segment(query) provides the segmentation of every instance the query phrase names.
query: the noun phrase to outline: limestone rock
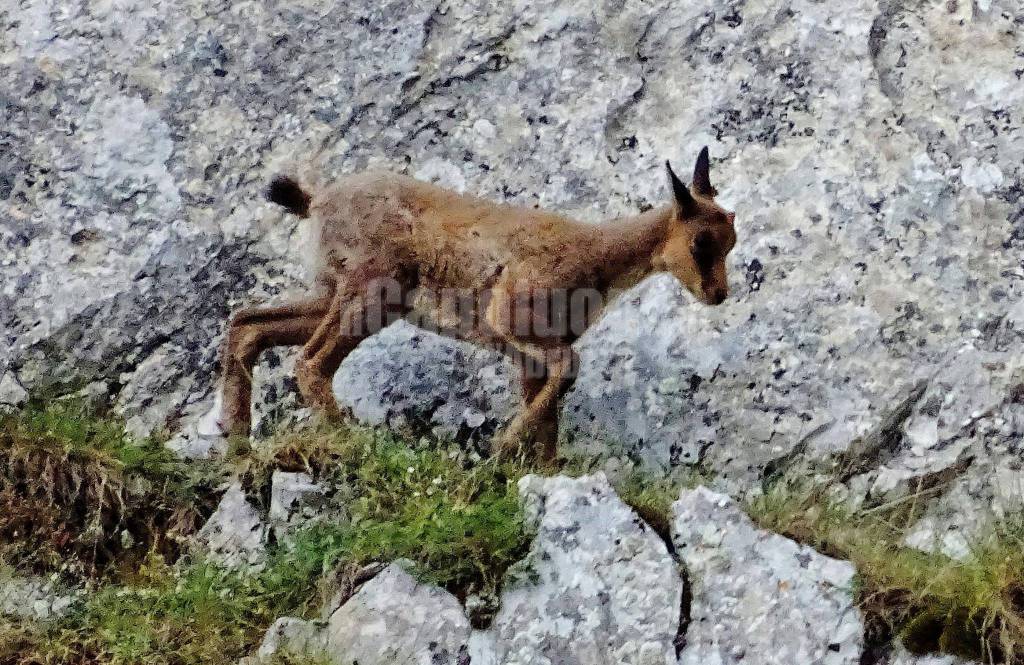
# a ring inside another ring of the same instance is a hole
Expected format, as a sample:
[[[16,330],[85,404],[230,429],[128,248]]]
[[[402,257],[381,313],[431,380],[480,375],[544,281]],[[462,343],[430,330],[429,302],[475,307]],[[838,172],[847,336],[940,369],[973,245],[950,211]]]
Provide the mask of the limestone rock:
[[[261,188],[275,171],[292,169],[317,182],[370,166],[391,168],[500,201],[554,208],[589,221],[607,220],[666,199],[662,159],[687,160],[709,143],[720,202],[737,212],[740,244],[730,257],[732,297],[720,308],[697,306],[668,276],[656,276],[612,306],[607,321],[579,343],[583,374],[565,400],[562,437],[567,446],[656,470],[701,462],[731,491],[745,491],[766,467],[800,453],[817,460],[842,451],[890,417],[892,402],[921,380],[944,377],[947,359],[964,349],[1009,357],[1022,342],[1024,217],[1020,67],[1020,7],[1009,0],[913,4],[798,0],[777,11],[757,2],[602,1],[598,3],[389,0],[369,8],[351,3],[264,5],[242,12],[210,2],[61,5],[45,0],[11,8],[0,69],[2,89],[9,91],[0,177],[0,403],[95,384],[137,433],[163,427],[183,432],[206,413],[216,383],[218,346],[229,310],[241,304],[286,300],[303,294],[301,225],[261,201]],[[338,394],[367,422],[409,425],[481,444],[508,419],[519,392],[501,359],[398,327],[366,342],[339,373]],[[295,412],[288,353],[274,353],[257,370],[256,422],[261,432]],[[202,455],[216,448],[187,439],[176,446]]]
[[[0,616],[11,616],[24,619],[47,620],[58,618],[69,612],[81,598],[81,593],[63,590],[51,581],[38,577],[29,577],[16,575],[0,568]]]
[[[692,596],[690,621],[679,665],[750,663],[806,663],[810,665],[855,665],[860,662],[863,627],[851,594],[855,571],[849,563],[828,558],[778,535],[758,529],[730,498],[702,487],[683,491],[674,506],[673,542],[689,574]]]
[[[419,583],[398,564],[392,564],[366,584],[344,604],[334,611],[324,626],[292,618],[281,618],[269,629],[257,654],[256,662],[282,654],[303,654],[323,658],[338,665],[391,665],[396,662],[414,665],[469,665],[470,626],[456,598],[436,587]]]
[[[959,559],[967,554],[967,542],[997,521],[1017,513],[1024,507],[1024,474],[1020,465],[1021,443],[1024,438],[1024,366],[1018,354],[967,349],[952,355],[926,384],[926,388],[914,401],[911,410],[888,448],[878,451],[874,458],[875,467],[853,483],[868,483],[867,498],[876,502],[896,499],[911,493],[924,493],[929,505],[921,522],[911,529],[908,543],[927,550],[938,550]]]
[[[248,500],[243,489],[238,482],[231,484],[223,496],[217,508],[198,533],[195,540],[200,551],[214,561],[231,568],[255,568],[261,566],[264,559],[268,528],[260,514]]]
[[[486,442],[499,427],[509,422],[519,404],[518,381],[512,379],[512,365],[498,354],[418,329],[404,322],[397,322],[361,344],[346,361],[334,378],[334,388],[339,404],[349,407],[357,419],[370,425],[384,425],[404,431],[426,431],[438,437],[472,443]]]
[[[591,663],[610,662],[636,665],[675,664],[674,640],[678,629],[682,584],[677,568],[661,539],[618,498],[602,474],[579,478],[527,476],[520,481],[519,489],[529,522],[537,534],[527,558],[519,567],[519,580],[506,587],[501,596],[501,606],[490,631],[498,663],[506,665],[587,665]]]
[[[239,665],[257,665],[261,663],[274,662],[274,658],[280,658],[287,655],[298,656],[319,656],[324,653],[324,644],[322,627],[313,622],[291,617],[280,617],[268,628],[256,653],[239,661]]]
[[[328,497],[328,488],[313,479],[308,473],[275,471],[271,478],[270,506],[268,513],[268,520],[278,541],[285,539],[289,533],[314,521],[329,519],[337,522],[345,519],[345,511]]]

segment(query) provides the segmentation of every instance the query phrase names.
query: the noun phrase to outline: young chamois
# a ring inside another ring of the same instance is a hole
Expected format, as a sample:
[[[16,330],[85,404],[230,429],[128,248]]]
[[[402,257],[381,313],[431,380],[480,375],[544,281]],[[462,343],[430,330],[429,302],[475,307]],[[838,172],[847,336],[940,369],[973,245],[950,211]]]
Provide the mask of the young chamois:
[[[350,175],[319,191],[308,191],[290,177],[276,177],[266,192],[269,200],[310,221],[316,291],[310,298],[279,306],[241,309],[231,319],[222,354],[223,386],[222,429],[231,434],[248,434],[250,423],[251,370],[261,351],[277,345],[304,345],[296,371],[299,390],[309,405],[335,417],[341,416],[331,388],[332,377],[345,357],[366,337],[400,316],[419,326],[499,350],[512,357],[521,370],[524,407],[493,446],[497,453],[514,453],[532,435],[545,458],[554,455],[558,400],[574,378],[575,358],[571,346],[613,292],[634,285],[651,272],[668,271],[705,304],[718,305],[728,296],[725,258],[736,242],[734,215],[715,203],[716,190],[710,183],[707,147],[699,153],[689,189],[666,164],[673,201],[644,213],[600,225],[580,223],[552,213],[503,205],[456,193],[407,177],[384,172]],[[465,293],[476,295],[467,317]]]

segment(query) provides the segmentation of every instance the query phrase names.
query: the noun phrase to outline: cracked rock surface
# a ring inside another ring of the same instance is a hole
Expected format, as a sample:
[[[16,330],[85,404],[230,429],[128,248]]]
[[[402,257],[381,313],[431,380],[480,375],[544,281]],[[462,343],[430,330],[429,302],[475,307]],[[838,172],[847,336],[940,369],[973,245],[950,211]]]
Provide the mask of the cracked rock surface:
[[[523,665],[584,665],[597,662],[649,665],[675,662],[674,639],[678,628],[682,582],[676,565],[660,538],[615,494],[603,473],[579,478],[527,476],[518,483],[528,522],[537,532],[525,563],[526,577],[507,586],[501,597],[501,606],[489,633],[495,641],[496,663]]]
[[[552,208],[594,223],[665,201],[664,158],[686,163],[707,143],[720,202],[736,211],[740,242],[729,258],[731,298],[717,309],[699,305],[668,275],[654,275],[610,305],[605,318],[578,342],[581,375],[562,402],[562,448],[658,472],[697,465],[726,493],[744,495],[769,471],[799,459],[824,465],[837,456],[854,469],[848,488],[853,499],[873,506],[925,489],[928,505],[907,542],[917,547],[961,555],[973,527],[1024,506],[1020,448],[1024,437],[1024,162],[1024,9],[1014,0],[794,2],[627,0],[415,0],[230,3],[184,0],[73,3],[40,0],[0,6],[0,410],[21,404],[32,394],[81,393],[110,403],[136,433],[169,430],[175,450],[197,457],[223,453],[223,442],[209,437],[220,346],[226,317],[235,306],[284,301],[303,292],[303,226],[262,201],[261,188],[282,169],[320,180],[370,167],[389,168],[497,201]],[[362,345],[335,377],[339,399],[365,421],[483,443],[509,419],[519,394],[511,368],[496,356],[399,325]],[[269,351],[256,370],[256,430],[301,415],[290,374],[294,352]],[[268,529],[239,490],[228,492],[206,537],[214,548],[258,554]],[[629,613],[592,619],[625,658],[664,658],[666,622],[636,638]],[[569,660],[585,649],[536,617],[502,648],[515,656],[545,643]],[[601,586],[575,588],[552,561],[590,557],[567,530],[538,541],[554,558],[537,564],[548,582],[584,595]],[[634,545],[648,540],[594,481],[579,510],[610,517]],[[718,531],[762,538],[728,509],[708,505]],[[474,634],[484,653],[498,653],[490,635]],[[553,600],[557,594],[542,582],[528,593]],[[686,650],[719,648],[693,637]],[[644,545],[653,571],[664,558]],[[557,483],[534,493],[565,497]],[[848,642],[821,657],[846,658]],[[791,552],[787,543],[771,540],[770,552]],[[537,506],[539,529],[554,518]],[[581,526],[580,543],[601,535]],[[738,591],[729,577],[720,593]]]

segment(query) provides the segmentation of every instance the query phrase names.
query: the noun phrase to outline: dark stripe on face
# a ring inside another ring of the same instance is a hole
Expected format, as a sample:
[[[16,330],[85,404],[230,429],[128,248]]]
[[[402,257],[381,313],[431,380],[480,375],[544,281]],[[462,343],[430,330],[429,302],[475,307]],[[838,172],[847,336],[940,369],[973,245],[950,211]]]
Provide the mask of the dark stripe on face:
[[[712,279],[714,269],[718,256],[718,244],[717,240],[713,234],[707,231],[704,231],[695,236],[692,254],[701,276],[703,282],[706,284]]]

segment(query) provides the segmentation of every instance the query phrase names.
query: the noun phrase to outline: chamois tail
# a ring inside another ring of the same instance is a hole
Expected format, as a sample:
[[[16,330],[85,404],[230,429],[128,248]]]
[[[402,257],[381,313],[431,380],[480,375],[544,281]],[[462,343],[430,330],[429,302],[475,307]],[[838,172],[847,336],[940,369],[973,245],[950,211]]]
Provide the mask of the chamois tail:
[[[311,197],[299,184],[295,179],[283,175],[279,175],[274,177],[266,191],[267,200],[282,206],[290,212],[302,218],[309,217]]]

